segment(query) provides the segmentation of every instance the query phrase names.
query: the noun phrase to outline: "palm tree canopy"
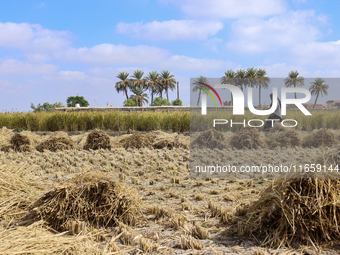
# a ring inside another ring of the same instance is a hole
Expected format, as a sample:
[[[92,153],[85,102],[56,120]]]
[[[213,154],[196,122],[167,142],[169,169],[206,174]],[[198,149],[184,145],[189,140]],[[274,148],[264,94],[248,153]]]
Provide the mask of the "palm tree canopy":
[[[139,106],[142,106],[144,102],[145,103],[148,103],[148,96],[145,92],[145,90],[139,87],[136,87],[132,89],[132,91],[134,94],[135,95],[131,95],[130,98],[138,103]]]
[[[247,84],[245,77],[246,79],[246,71],[243,69],[238,69],[236,72],[235,78],[236,76],[236,81],[235,85],[241,88],[242,92],[244,87],[245,88]]]
[[[251,85],[249,86],[252,87],[257,87],[258,83],[257,85],[257,69],[253,67],[249,68],[247,68],[246,74],[247,80],[247,84]]]
[[[209,84],[207,77],[203,76],[199,76],[193,83],[195,86],[193,88],[193,92],[195,92],[200,88],[204,88],[209,90],[209,89],[202,85],[200,84],[203,83],[210,85]]]
[[[263,88],[267,89],[269,87],[270,79],[270,78],[265,76],[267,73],[265,69],[261,69],[261,68],[257,70],[257,75],[256,73],[258,81],[257,85],[262,87]]]
[[[144,88],[148,88],[148,82],[143,78],[144,72],[141,70],[135,70],[133,74],[130,76],[133,78],[131,82],[129,83],[130,85],[131,90],[136,86]]]
[[[120,72],[119,74],[118,72],[117,79],[118,77],[121,81],[116,82],[115,87],[115,88],[118,93],[120,92],[124,92],[126,93],[126,97],[128,97],[127,94],[127,90],[130,86],[129,87],[129,83],[128,79],[129,73],[125,72]]]
[[[309,91],[310,91],[312,95],[317,95],[321,94],[322,98],[323,96],[324,95],[328,95],[328,91],[327,90],[329,89],[329,85],[323,83],[326,81],[321,78],[316,78],[314,82],[311,82],[311,87],[310,85]]]
[[[232,70],[231,69],[226,71],[224,76],[221,79],[221,83],[224,84],[235,84],[235,79],[236,73]]]
[[[298,71],[291,71],[288,75],[288,77],[284,79],[285,83],[285,86],[288,87],[300,87],[304,86],[304,77],[300,76]]]

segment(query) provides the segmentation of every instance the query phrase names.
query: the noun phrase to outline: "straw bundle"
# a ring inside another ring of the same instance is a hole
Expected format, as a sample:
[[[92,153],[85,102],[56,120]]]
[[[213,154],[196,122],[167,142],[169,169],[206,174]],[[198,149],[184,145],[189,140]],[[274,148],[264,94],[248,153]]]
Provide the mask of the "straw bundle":
[[[84,146],[84,149],[86,150],[93,149],[91,150],[106,149],[111,150],[111,145],[109,136],[103,131],[98,129],[95,129],[88,134],[86,142]]]
[[[249,149],[256,149],[260,147],[267,147],[264,135],[261,133],[255,128],[250,127],[246,127],[239,131],[238,133],[234,134],[230,141],[230,145],[238,149],[248,148]]]
[[[55,229],[59,231],[68,230],[70,221],[83,221],[88,225],[109,227],[114,226],[120,221],[130,225],[134,225],[140,214],[140,203],[136,191],[124,184],[113,180],[105,175],[98,173],[92,173],[89,172],[76,175],[71,179],[65,182],[63,186],[55,189],[45,194],[33,204],[30,206],[31,212],[25,218],[26,221],[32,220],[34,221],[43,219],[51,225]]]
[[[211,129],[206,131],[205,131],[198,136],[192,143],[193,146],[196,145],[200,146],[198,147],[203,147],[212,149],[217,148],[221,150],[225,149],[227,146],[227,142],[225,138],[223,133],[215,130],[216,129]]]

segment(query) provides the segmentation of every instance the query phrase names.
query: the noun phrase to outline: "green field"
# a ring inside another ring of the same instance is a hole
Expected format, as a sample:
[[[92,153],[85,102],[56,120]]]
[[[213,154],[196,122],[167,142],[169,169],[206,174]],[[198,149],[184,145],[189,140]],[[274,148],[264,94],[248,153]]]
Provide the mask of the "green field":
[[[190,122],[191,124],[191,131],[205,130],[211,128],[214,119],[227,119],[229,123],[224,125],[218,125],[217,129],[221,131],[238,131],[243,125],[234,125],[231,129],[230,125],[230,118],[235,122],[241,122],[245,119],[246,123],[252,119],[260,119],[265,121],[268,116],[258,116],[254,115],[247,110],[244,116],[233,116],[231,111],[219,111],[209,112],[205,117],[198,111],[190,113],[181,111],[175,112],[126,112],[108,111],[106,112],[51,112],[29,113],[0,113],[0,128],[4,127],[18,131],[28,130],[29,131],[85,131],[97,128],[104,130],[120,131],[124,131],[129,129],[141,131],[147,131],[158,130],[178,132],[186,132],[190,131]],[[298,110],[289,110],[283,119],[295,119],[298,123],[297,130],[308,131],[321,128],[340,129],[340,110],[311,111],[312,116],[306,116]],[[255,121],[252,125],[259,125]],[[293,123],[288,121],[287,126]]]

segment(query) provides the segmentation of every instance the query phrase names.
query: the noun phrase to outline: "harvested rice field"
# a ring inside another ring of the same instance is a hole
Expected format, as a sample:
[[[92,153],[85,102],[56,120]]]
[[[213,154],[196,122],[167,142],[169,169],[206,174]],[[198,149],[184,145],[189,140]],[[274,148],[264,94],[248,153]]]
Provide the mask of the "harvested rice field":
[[[148,132],[128,131],[106,132],[99,130],[87,132],[35,132],[25,131],[17,133],[5,128],[0,129],[0,254],[252,254],[256,255],[277,254],[339,254],[340,244],[340,179],[314,178],[231,178],[214,176],[198,178],[190,174],[190,160],[195,159],[195,147],[208,151],[212,150],[235,165],[256,164],[267,162],[274,164],[297,164],[312,160],[326,164],[340,164],[340,130],[288,131],[275,127],[268,133],[245,129],[236,133],[227,132],[223,133],[213,130],[192,134],[157,131]],[[190,142],[193,148],[190,156]]]

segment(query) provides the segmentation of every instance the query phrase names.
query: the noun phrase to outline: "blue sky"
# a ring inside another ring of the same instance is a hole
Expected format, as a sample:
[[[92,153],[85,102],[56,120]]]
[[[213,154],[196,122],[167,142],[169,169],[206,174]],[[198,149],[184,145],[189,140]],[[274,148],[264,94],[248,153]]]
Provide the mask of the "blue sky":
[[[115,1],[111,0],[87,1],[12,0],[0,2],[0,110],[8,110],[29,111],[31,101],[35,104],[62,101],[65,105],[67,97],[78,93],[86,98],[92,106],[104,106],[108,103],[118,106],[122,106],[124,98],[123,94],[117,94],[114,88],[117,72],[126,71],[132,74],[134,70],[140,69],[147,73],[153,70],[170,70],[180,83],[180,97],[185,105],[189,105],[190,78],[202,75],[209,77],[222,77],[225,70],[251,67],[265,68],[269,77],[286,77],[290,70],[298,70],[303,77],[340,78],[340,20],[338,16],[340,1],[334,0],[256,0],[137,0]],[[320,102],[330,99],[340,99],[340,96],[332,94],[327,97],[321,98]],[[170,100],[176,99],[176,90],[170,93]]]

